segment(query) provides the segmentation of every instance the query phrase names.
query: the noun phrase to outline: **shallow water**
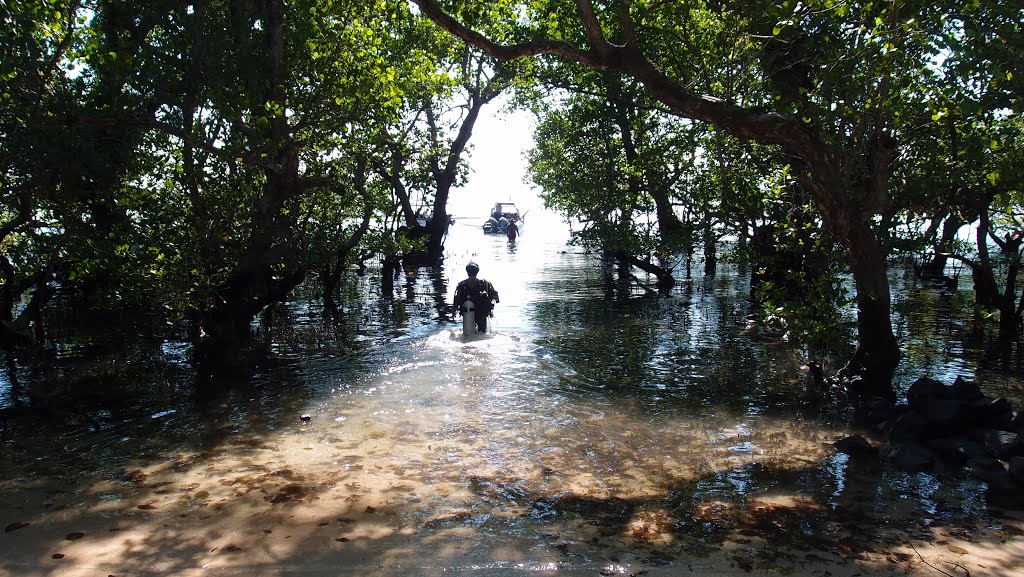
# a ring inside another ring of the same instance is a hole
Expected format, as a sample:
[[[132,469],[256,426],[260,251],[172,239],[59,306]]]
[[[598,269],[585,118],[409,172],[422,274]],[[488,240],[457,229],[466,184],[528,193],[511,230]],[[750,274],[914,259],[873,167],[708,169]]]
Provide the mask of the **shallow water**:
[[[78,418],[18,424],[3,437],[2,525],[29,523],[3,536],[1,571],[45,574],[76,563],[90,570],[130,567],[137,574],[221,570],[251,575],[258,567],[299,568],[314,575],[344,569],[418,575],[443,570],[501,574],[543,572],[569,568],[615,574],[674,565],[700,568],[705,555],[721,547],[765,537],[824,555],[867,555],[902,536],[927,536],[935,527],[956,528],[1000,522],[985,505],[983,484],[966,478],[941,478],[849,463],[830,443],[850,433],[841,404],[803,399],[803,374],[784,340],[746,330],[745,276],[726,268],[717,277],[686,280],[670,298],[609,299],[600,261],[564,244],[565,225],[538,213],[514,246],[463,221],[453,227],[443,270],[402,273],[393,299],[378,300],[379,278],[355,276],[347,290],[370,299],[348,299],[342,326],[326,321],[315,303],[293,302],[274,319],[278,353],[287,361],[209,406],[195,402],[180,343],[151,343],[163,362],[135,365],[120,376],[124,396],[84,402]],[[897,326],[914,333],[900,377],[902,384],[925,374],[947,381],[960,374],[974,379],[970,344],[954,317],[965,306],[959,295],[940,296],[930,287],[901,286],[896,298],[930,303],[895,315]],[[445,307],[471,258],[502,295],[488,334],[464,337]],[[1017,378],[1000,374],[985,386],[1020,393]],[[775,569],[792,569],[793,559],[774,558]]]

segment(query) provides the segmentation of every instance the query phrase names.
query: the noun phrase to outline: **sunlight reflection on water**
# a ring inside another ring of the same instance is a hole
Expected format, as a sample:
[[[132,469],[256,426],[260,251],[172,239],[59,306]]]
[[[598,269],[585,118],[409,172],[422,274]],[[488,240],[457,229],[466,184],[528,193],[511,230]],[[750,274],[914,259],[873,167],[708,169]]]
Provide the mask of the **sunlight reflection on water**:
[[[921,518],[975,519],[984,514],[983,488],[971,481],[952,482],[851,465],[829,445],[848,433],[837,407],[801,401],[802,376],[785,342],[745,334],[744,276],[726,269],[717,278],[685,280],[672,298],[607,299],[598,259],[564,244],[565,227],[536,218],[514,246],[467,223],[454,227],[441,272],[410,271],[396,281],[396,297],[366,304],[344,303],[360,327],[340,352],[320,342],[325,330],[313,303],[291,302],[293,340],[278,345],[291,362],[266,371],[214,407],[197,408],[171,394],[136,424],[56,435],[50,472],[76,471],[97,489],[68,510],[89,512],[98,502],[124,505],[103,518],[144,522],[192,534],[246,534],[250,562],[268,564],[294,555],[301,539],[313,559],[351,554],[354,567],[556,570],[567,565],[626,573],[638,567],[616,561],[625,549],[657,566],[665,555],[702,551],[721,542],[736,523],[758,511],[800,511],[824,533],[847,518],[897,525],[911,525]],[[467,338],[442,312],[471,258],[502,295],[488,334]],[[10,454],[26,458],[33,450],[19,447]]]

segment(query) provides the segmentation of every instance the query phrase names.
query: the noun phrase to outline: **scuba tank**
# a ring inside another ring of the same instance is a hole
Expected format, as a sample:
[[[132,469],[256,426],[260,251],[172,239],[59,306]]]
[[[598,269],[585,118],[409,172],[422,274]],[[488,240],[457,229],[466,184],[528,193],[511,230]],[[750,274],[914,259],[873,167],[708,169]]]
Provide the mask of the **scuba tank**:
[[[475,319],[475,305],[472,300],[466,300],[462,306],[463,322],[463,332],[464,336],[469,336],[475,334],[477,331],[477,327]]]

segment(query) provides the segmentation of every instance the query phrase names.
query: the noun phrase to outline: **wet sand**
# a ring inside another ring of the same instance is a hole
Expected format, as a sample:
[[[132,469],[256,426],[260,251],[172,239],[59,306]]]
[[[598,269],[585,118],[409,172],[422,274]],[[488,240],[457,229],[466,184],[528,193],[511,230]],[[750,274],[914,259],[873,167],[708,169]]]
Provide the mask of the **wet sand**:
[[[696,500],[683,496],[685,478],[668,484],[638,470],[621,472],[614,483],[573,467],[563,455],[516,470],[490,466],[482,448],[460,448],[435,439],[408,440],[399,450],[389,432],[369,428],[350,441],[316,433],[311,429],[271,437],[237,434],[210,452],[166,455],[164,460],[93,475],[59,471],[4,480],[0,485],[0,574],[19,577],[344,575],[654,575],[936,575],[1009,577],[1024,574],[1024,518],[1013,514],[981,527],[930,526],[926,531],[908,529],[895,512],[888,527],[845,518],[848,510],[826,507],[798,495],[756,495],[743,502]]]

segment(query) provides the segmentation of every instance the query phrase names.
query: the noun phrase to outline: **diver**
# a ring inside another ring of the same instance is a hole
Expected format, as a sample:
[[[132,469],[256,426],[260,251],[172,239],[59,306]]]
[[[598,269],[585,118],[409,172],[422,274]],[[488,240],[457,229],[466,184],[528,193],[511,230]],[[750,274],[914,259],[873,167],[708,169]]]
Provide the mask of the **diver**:
[[[490,282],[476,277],[480,268],[475,262],[471,261],[466,265],[466,272],[470,276],[457,285],[454,298],[454,306],[461,316],[467,314],[463,306],[467,300],[473,302],[475,309],[475,321],[478,332],[483,333],[487,330],[487,316],[493,316],[494,304],[500,302],[498,293]]]

